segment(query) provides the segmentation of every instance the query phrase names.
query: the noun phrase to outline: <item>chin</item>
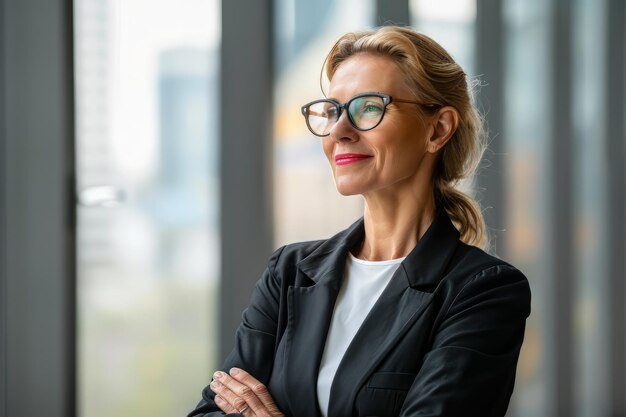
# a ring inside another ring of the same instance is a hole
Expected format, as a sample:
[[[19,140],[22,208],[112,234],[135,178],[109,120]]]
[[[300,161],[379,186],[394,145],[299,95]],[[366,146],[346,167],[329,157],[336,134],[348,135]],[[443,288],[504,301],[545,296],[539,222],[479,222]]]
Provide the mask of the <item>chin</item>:
[[[350,196],[362,194],[363,190],[362,191],[362,187],[359,187],[354,184],[344,184],[335,182],[336,188],[339,193],[344,196]]]
[[[339,189],[337,189],[340,194],[344,196],[352,196],[357,195],[362,193],[349,191],[342,190],[338,188]]]

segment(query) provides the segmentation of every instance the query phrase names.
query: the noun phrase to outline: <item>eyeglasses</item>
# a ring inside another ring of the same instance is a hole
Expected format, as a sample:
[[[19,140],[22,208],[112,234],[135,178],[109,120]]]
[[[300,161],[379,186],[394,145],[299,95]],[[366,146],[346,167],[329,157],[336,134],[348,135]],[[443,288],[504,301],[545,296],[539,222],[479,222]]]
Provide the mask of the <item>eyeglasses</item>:
[[[337,122],[341,116],[343,109],[347,109],[348,119],[352,126],[356,129],[362,131],[367,131],[373,129],[381,123],[388,105],[393,102],[416,104],[432,109],[440,106],[433,104],[426,104],[416,101],[397,99],[393,99],[388,94],[367,92],[357,95],[347,102],[343,104],[331,99],[324,99],[316,100],[304,105],[301,109],[309,129],[314,135],[322,137],[328,136],[332,128]]]

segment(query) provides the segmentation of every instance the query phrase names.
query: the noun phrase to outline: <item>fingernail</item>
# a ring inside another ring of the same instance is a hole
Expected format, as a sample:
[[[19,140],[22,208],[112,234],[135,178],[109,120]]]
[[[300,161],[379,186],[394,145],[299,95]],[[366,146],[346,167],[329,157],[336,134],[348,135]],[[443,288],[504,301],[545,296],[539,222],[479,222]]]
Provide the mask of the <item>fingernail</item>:
[[[213,379],[218,380],[222,378],[222,373],[218,371],[213,374]]]
[[[233,376],[238,374],[239,373],[239,369],[235,368],[231,368],[230,372],[231,376],[232,374]]]

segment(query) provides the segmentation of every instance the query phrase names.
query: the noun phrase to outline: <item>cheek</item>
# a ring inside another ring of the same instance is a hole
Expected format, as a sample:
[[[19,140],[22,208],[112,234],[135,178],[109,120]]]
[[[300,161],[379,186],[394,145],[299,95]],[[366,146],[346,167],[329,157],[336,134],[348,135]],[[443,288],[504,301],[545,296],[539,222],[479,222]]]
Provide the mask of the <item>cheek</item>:
[[[322,147],[323,151],[329,162],[332,166],[331,160],[332,162],[333,150],[334,146],[333,145],[332,140],[327,137],[322,139]]]
[[[381,156],[382,170],[388,175],[393,177],[411,175],[417,171],[425,153],[425,147],[416,142],[417,138],[413,141],[401,141],[393,145],[396,145],[385,149]]]

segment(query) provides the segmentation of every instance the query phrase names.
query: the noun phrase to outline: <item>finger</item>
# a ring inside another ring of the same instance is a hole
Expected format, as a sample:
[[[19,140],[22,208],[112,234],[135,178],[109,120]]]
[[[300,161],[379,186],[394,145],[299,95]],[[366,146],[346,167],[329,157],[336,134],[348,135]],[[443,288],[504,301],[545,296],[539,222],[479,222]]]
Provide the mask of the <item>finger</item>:
[[[216,404],[223,412],[227,414],[234,413],[238,413],[239,411],[220,395],[216,395],[214,399],[214,400]]]
[[[251,388],[255,395],[268,410],[278,410],[273,399],[266,386],[255,378],[250,374],[242,369],[236,368],[232,368],[230,371],[230,375],[238,381],[247,386]]]
[[[252,388],[238,381],[227,374],[222,372],[216,372],[214,376],[214,382],[216,385],[221,384],[226,389],[222,389],[220,395],[223,395],[227,401],[228,401],[239,410],[243,409],[248,405],[256,414],[265,411],[265,407],[255,393]]]
[[[215,379],[210,385],[211,389],[223,400],[227,403],[234,409],[238,412],[245,409],[248,405],[246,401],[231,390],[226,386]]]

